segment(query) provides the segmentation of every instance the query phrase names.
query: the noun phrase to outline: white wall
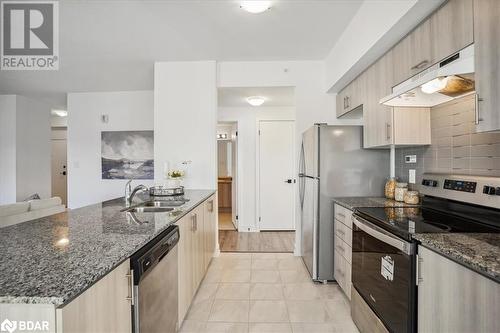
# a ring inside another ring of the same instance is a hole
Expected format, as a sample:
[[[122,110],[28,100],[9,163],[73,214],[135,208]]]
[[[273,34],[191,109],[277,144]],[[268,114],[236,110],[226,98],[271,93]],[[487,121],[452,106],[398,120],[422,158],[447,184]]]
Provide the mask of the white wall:
[[[261,61],[259,62],[222,62],[218,64],[218,87],[260,87],[287,86],[295,88],[295,109],[296,141],[295,145],[297,166],[302,132],[315,123],[344,124],[362,124],[361,120],[336,120],[335,94],[327,94],[324,88],[325,74],[323,61]],[[296,215],[297,239],[295,253],[300,253],[300,214],[297,194]],[[254,225],[256,225],[255,217],[253,217]],[[252,209],[246,208],[245,212]]]
[[[16,95],[5,95],[0,97],[0,204],[12,203],[17,201],[21,201],[32,194],[37,193],[43,198],[51,197],[51,157],[50,134],[50,110],[48,105],[42,102]]]
[[[217,189],[217,160],[216,137],[217,111],[216,66],[214,61],[199,61],[195,62],[155,62],[154,87],[154,115],[155,137],[155,179],[161,182],[164,178],[164,162],[178,163],[184,161],[191,161],[186,176],[185,184],[186,188],[210,189]]]
[[[233,121],[237,122],[238,134],[237,175],[238,193],[237,197],[238,203],[238,226],[240,231],[253,231],[257,230],[256,204],[256,163],[258,120],[295,120],[295,109],[292,107],[219,107],[218,118],[219,121]]]
[[[67,141],[68,147],[68,208],[76,208],[123,196],[126,180],[103,180],[101,173],[101,131],[154,130],[153,95],[152,91],[126,91],[120,92],[72,93],[68,94],[68,137]],[[154,181],[144,180],[137,180],[133,182],[133,186],[143,183],[148,186],[152,185]],[[106,114],[110,117],[108,123],[101,123],[101,114]],[[158,143],[154,142],[156,148]]]
[[[17,96],[17,101],[16,105],[17,113],[16,140],[16,153],[17,157],[16,176],[17,187],[16,194],[17,201],[21,201],[33,194],[38,193],[42,199],[51,197],[51,137],[50,114],[50,107],[48,104],[21,96]]]
[[[0,205],[16,202],[16,95],[0,95]]]

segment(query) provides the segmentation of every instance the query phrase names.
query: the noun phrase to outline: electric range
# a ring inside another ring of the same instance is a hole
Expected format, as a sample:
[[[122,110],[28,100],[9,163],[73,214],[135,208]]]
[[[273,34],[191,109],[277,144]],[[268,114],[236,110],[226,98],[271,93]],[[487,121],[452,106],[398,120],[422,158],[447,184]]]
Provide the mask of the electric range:
[[[416,278],[416,252],[417,244],[412,235],[424,233],[500,233],[500,178],[431,174],[425,174],[422,183],[421,192],[424,196],[420,207],[357,208],[353,217],[352,268],[352,283],[355,290],[383,323],[390,332],[416,332],[417,287]]]

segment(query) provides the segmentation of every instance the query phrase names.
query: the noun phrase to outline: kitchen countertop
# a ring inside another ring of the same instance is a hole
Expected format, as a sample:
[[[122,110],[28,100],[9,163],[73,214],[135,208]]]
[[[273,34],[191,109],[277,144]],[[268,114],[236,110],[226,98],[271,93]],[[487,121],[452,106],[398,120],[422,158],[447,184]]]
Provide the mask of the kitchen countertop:
[[[447,233],[445,234],[415,234],[413,237],[419,241],[425,247],[441,254],[452,260],[470,268],[500,283],[500,234],[488,233]]]
[[[166,213],[152,213],[136,214],[140,221],[149,220],[149,223],[139,224],[132,221],[127,213],[119,211],[124,207],[124,197],[11,226],[0,229],[0,299],[0,303],[32,303],[53,304],[60,307],[68,303],[132,255],[139,249],[214,193],[210,190],[186,190],[185,197],[191,200],[179,208],[178,214]]]
[[[403,202],[398,202],[394,200],[388,199],[384,197],[340,197],[332,199],[334,202],[348,209],[353,210],[358,207],[408,207],[419,206],[417,205],[410,205]]]

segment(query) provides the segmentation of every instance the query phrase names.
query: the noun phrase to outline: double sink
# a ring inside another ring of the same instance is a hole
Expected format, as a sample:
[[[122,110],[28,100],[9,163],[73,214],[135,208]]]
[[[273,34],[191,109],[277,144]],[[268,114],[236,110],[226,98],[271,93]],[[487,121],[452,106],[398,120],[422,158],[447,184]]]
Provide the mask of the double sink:
[[[156,213],[169,212],[174,210],[174,209],[183,205],[190,200],[188,199],[177,199],[171,200],[146,201],[139,204],[122,209],[122,212],[137,213]]]

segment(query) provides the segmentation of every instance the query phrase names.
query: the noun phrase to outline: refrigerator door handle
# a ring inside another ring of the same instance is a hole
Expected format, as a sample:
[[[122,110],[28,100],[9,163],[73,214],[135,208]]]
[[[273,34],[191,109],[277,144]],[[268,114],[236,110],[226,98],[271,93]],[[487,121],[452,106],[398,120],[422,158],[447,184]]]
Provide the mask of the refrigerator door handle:
[[[304,146],[302,142],[301,149],[299,163],[299,196],[301,211],[303,208],[304,200],[305,182],[305,178],[304,180],[305,174],[304,175],[305,169],[305,163],[304,150]]]

